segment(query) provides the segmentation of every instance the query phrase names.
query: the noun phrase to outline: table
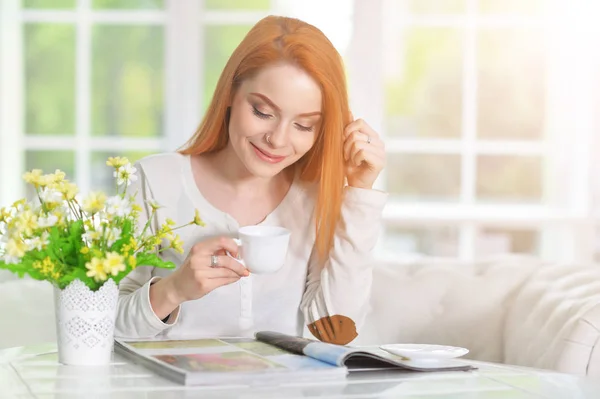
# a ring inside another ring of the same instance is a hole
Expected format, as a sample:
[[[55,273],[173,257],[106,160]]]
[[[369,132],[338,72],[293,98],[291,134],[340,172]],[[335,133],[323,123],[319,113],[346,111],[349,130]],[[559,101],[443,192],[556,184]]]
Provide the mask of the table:
[[[206,398],[313,398],[386,398],[461,399],[482,398],[486,399],[515,398],[600,398],[600,381],[550,371],[472,361],[467,361],[479,368],[475,371],[459,372],[414,373],[398,371],[378,371],[351,373],[345,380],[305,384],[299,384],[292,381],[274,386],[185,387],[163,378],[117,354],[113,354],[112,365],[104,367],[81,367],[63,366],[58,363],[55,343],[0,350],[0,399],[24,398],[52,399],[99,398],[134,399],[143,398],[147,399]]]

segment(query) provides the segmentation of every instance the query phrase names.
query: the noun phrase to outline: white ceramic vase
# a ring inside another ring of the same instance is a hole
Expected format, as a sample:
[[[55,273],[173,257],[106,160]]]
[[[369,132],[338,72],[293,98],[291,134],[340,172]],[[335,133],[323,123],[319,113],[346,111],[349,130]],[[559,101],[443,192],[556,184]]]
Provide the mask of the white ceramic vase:
[[[77,279],[61,290],[56,288],[54,293],[56,316],[56,322],[59,362],[66,365],[106,365],[110,363],[113,347],[114,329],[118,296],[118,288],[112,279],[107,280],[98,291],[92,291],[81,281]]]

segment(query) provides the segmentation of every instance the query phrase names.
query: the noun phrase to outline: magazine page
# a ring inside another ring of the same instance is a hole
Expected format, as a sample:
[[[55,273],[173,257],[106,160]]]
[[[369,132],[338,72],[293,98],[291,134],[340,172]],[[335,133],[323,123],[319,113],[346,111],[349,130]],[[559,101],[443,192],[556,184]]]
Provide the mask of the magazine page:
[[[385,351],[377,347],[354,348],[346,346],[331,344],[269,331],[256,333],[256,339],[295,353],[302,354],[336,366],[345,366],[351,371],[356,371],[380,369],[399,368],[416,371],[443,371],[470,370],[475,368],[462,360],[447,360],[431,362],[417,362]]]
[[[256,339],[258,340],[297,354],[305,355],[329,364],[340,367],[344,367],[344,359],[354,351],[351,348],[339,345],[331,344],[305,338],[269,331],[256,332]]]
[[[214,338],[216,339],[163,340],[116,341],[115,347],[120,353],[133,359],[162,375],[185,384],[212,384],[233,381],[241,383],[245,381],[272,380],[276,381],[280,375],[286,375],[285,379],[294,378],[331,378],[345,376],[347,372],[345,368],[340,369],[314,359],[292,353],[251,338]]]

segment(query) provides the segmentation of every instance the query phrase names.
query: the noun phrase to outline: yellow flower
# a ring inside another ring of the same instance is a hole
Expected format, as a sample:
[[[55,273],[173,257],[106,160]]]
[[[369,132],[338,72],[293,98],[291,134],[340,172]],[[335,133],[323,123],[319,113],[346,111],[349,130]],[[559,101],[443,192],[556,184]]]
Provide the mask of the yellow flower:
[[[181,254],[183,254],[184,251],[183,246],[183,242],[180,237],[179,235],[176,235],[172,241],[170,243],[170,247],[174,249],[177,252]]]
[[[12,204],[12,208],[13,208],[18,211],[26,204],[26,199],[24,198],[17,201],[16,201]]]
[[[8,221],[12,216],[12,212],[10,208],[4,207],[2,208],[0,208],[0,223],[4,222],[8,222]]]
[[[113,252],[109,252],[106,256],[104,263],[104,269],[107,274],[111,274],[112,276],[116,276],[120,272],[124,271],[126,269],[126,265],[124,264],[124,260],[123,256],[122,256],[117,253]]]
[[[193,220],[193,224],[198,225],[204,227],[205,225],[205,224],[201,218],[200,215],[199,211],[196,208],[195,213],[195,215]]]
[[[7,255],[14,258],[22,258],[25,254],[27,250],[27,245],[22,239],[17,237],[18,238],[13,238],[9,239],[5,246],[5,250]]]
[[[123,253],[128,254],[135,251],[137,249],[138,245],[138,243],[134,237],[131,237],[129,243],[128,243],[124,245],[123,246],[121,250]]]
[[[34,230],[38,228],[37,217],[31,210],[27,210],[20,213],[16,218],[16,226],[19,231],[25,235],[29,236],[33,235]]]
[[[94,214],[100,211],[104,208],[107,198],[105,194],[101,192],[96,193],[91,193],[84,199],[82,208],[86,212],[90,214]]]
[[[137,264],[137,260],[135,256],[131,255],[128,258],[128,262],[131,268],[134,269],[136,268]]]
[[[117,169],[129,163],[129,160],[125,157],[109,157],[106,163],[107,166],[111,166]]]
[[[88,270],[86,274],[89,277],[93,277],[96,282],[106,281],[107,277],[107,274],[105,270],[104,260],[99,258],[94,257],[91,261],[86,263],[86,267]]]
[[[62,171],[58,169],[56,169],[54,174],[52,175],[50,175],[54,181],[56,183],[64,181],[66,174]]]
[[[132,207],[132,211],[137,212],[142,212],[143,209],[137,204],[135,203],[133,203],[131,207]]]
[[[77,194],[79,190],[77,185],[68,181],[64,180],[65,181],[60,181],[55,187],[55,189],[62,193],[65,199],[70,201],[74,199]]]
[[[23,179],[26,183],[31,184],[35,186],[39,186],[42,180],[42,174],[43,174],[42,170],[38,169],[33,169],[32,171],[28,172],[27,172],[23,175]]]
[[[42,261],[36,261],[33,263],[33,267],[38,270],[43,274],[51,277],[57,279],[60,277],[59,273],[55,270],[55,266],[54,264],[49,257],[47,257]]]
[[[90,251],[88,247],[86,246],[81,248],[80,253],[85,255],[89,253]]]

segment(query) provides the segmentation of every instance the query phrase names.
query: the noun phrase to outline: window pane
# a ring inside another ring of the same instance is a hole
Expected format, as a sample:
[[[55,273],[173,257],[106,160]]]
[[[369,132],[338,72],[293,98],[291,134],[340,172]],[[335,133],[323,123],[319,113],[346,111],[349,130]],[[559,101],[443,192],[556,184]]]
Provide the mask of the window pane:
[[[203,105],[203,109],[206,109],[211,100],[218,80],[221,73],[231,54],[239,44],[251,27],[247,25],[242,25],[222,26],[205,26],[204,48],[205,50],[204,58],[205,62],[204,67],[204,92],[202,93]]]
[[[477,242],[476,250],[478,256],[485,256],[512,253],[528,254],[533,255],[539,255],[539,241],[540,237],[538,231],[530,230],[509,230],[503,229],[485,228],[480,231]]]
[[[414,13],[418,14],[431,13],[435,14],[456,13],[461,13],[465,11],[465,0],[409,0],[409,10]]]
[[[541,31],[532,29],[496,29],[480,31],[478,39],[478,136],[482,138],[503,139],[539,139],[543,137],[546,88],[544,53],[544,40]]]
[[[270,9],[271,5],[271,0],[208,0],[204,0],[204,7],[207,9],[232,9],[255,10],[266,10]]]
[[[541,202],[542,196],[542,159],[538,157],[516,156],[479,156],[477,162],[477,193],[478,199],[483,201],[506,202],[518,202],[522,201],[532,203],[537,203]]]
[[[406,228],[403,228],[390,226],[386,228],[384,237],[383,250],[388,254],[416,253],[434,256],[442,256],[453,257],[458,256],[459,229],[455,227]]]
[[[164,8],[164,0],[93,0],[92,7],[98,9],[151,9]]]
[[[391,195],[403,200],[457,201],[459,197],[460,191],[461,173],[460,156],[456,155],[406,154],[397,154],[389,157],[386,169],[387,173],[387,188]]]
[[[418,28],[407,31],[404,48],[390,50],[402,52],[398,66],[385,62],[391,70],[386,72],[386,130],[386,134],[413,137],[459,137],[461,133],[462,87],[462,54],[461,33],[458,29],[440,28]]]
[[[25,103],[26,112],[25,129],[28,134],[53,135],[74,135],[75,125],[75,29],[73,25],[59,24],[24,24],[25,77]]]
[[[41,169],[45,174],[54,173],[56,169],[59,169],[66,174],[66,178],[74,182],[75,180],[75,155],[73,151],[50,151],[28,150],[25,154],[25,162],[26,170],[29,171],[33,169]],[[28,199],[31,200],[34,198],[35,194],[34,188],[30,185],[23,182],[26,187],[26,194]]]
[[[118,156],[127,157],[132,164],[145,157],[153,154],[153,152],[143,151],[111,151],[109,152],[93,152],[91,155],[91,186],[95,192],[101,190],[110,195],[114,195],[115,191],[115,179],[113,176],[114,169],[106,165],[106,162],[109,157],[114,157]]]
[[[22,4],[24,8],[47,9],[66,9],[75,7],[76,0],[23,0]]]
[[[506,13],[531,15],[540,14],[544,9],[548,2],[547,0],[479,0],[479,11],[482,13],[487,13],[506,14]]]
[[[148,26],[104,26],[100,25],[93,28],[92,67],[92,134],[103,136],[109,135],[132,136],[158,136],[162,135],[163,113],[164,40],[162,27]]]

